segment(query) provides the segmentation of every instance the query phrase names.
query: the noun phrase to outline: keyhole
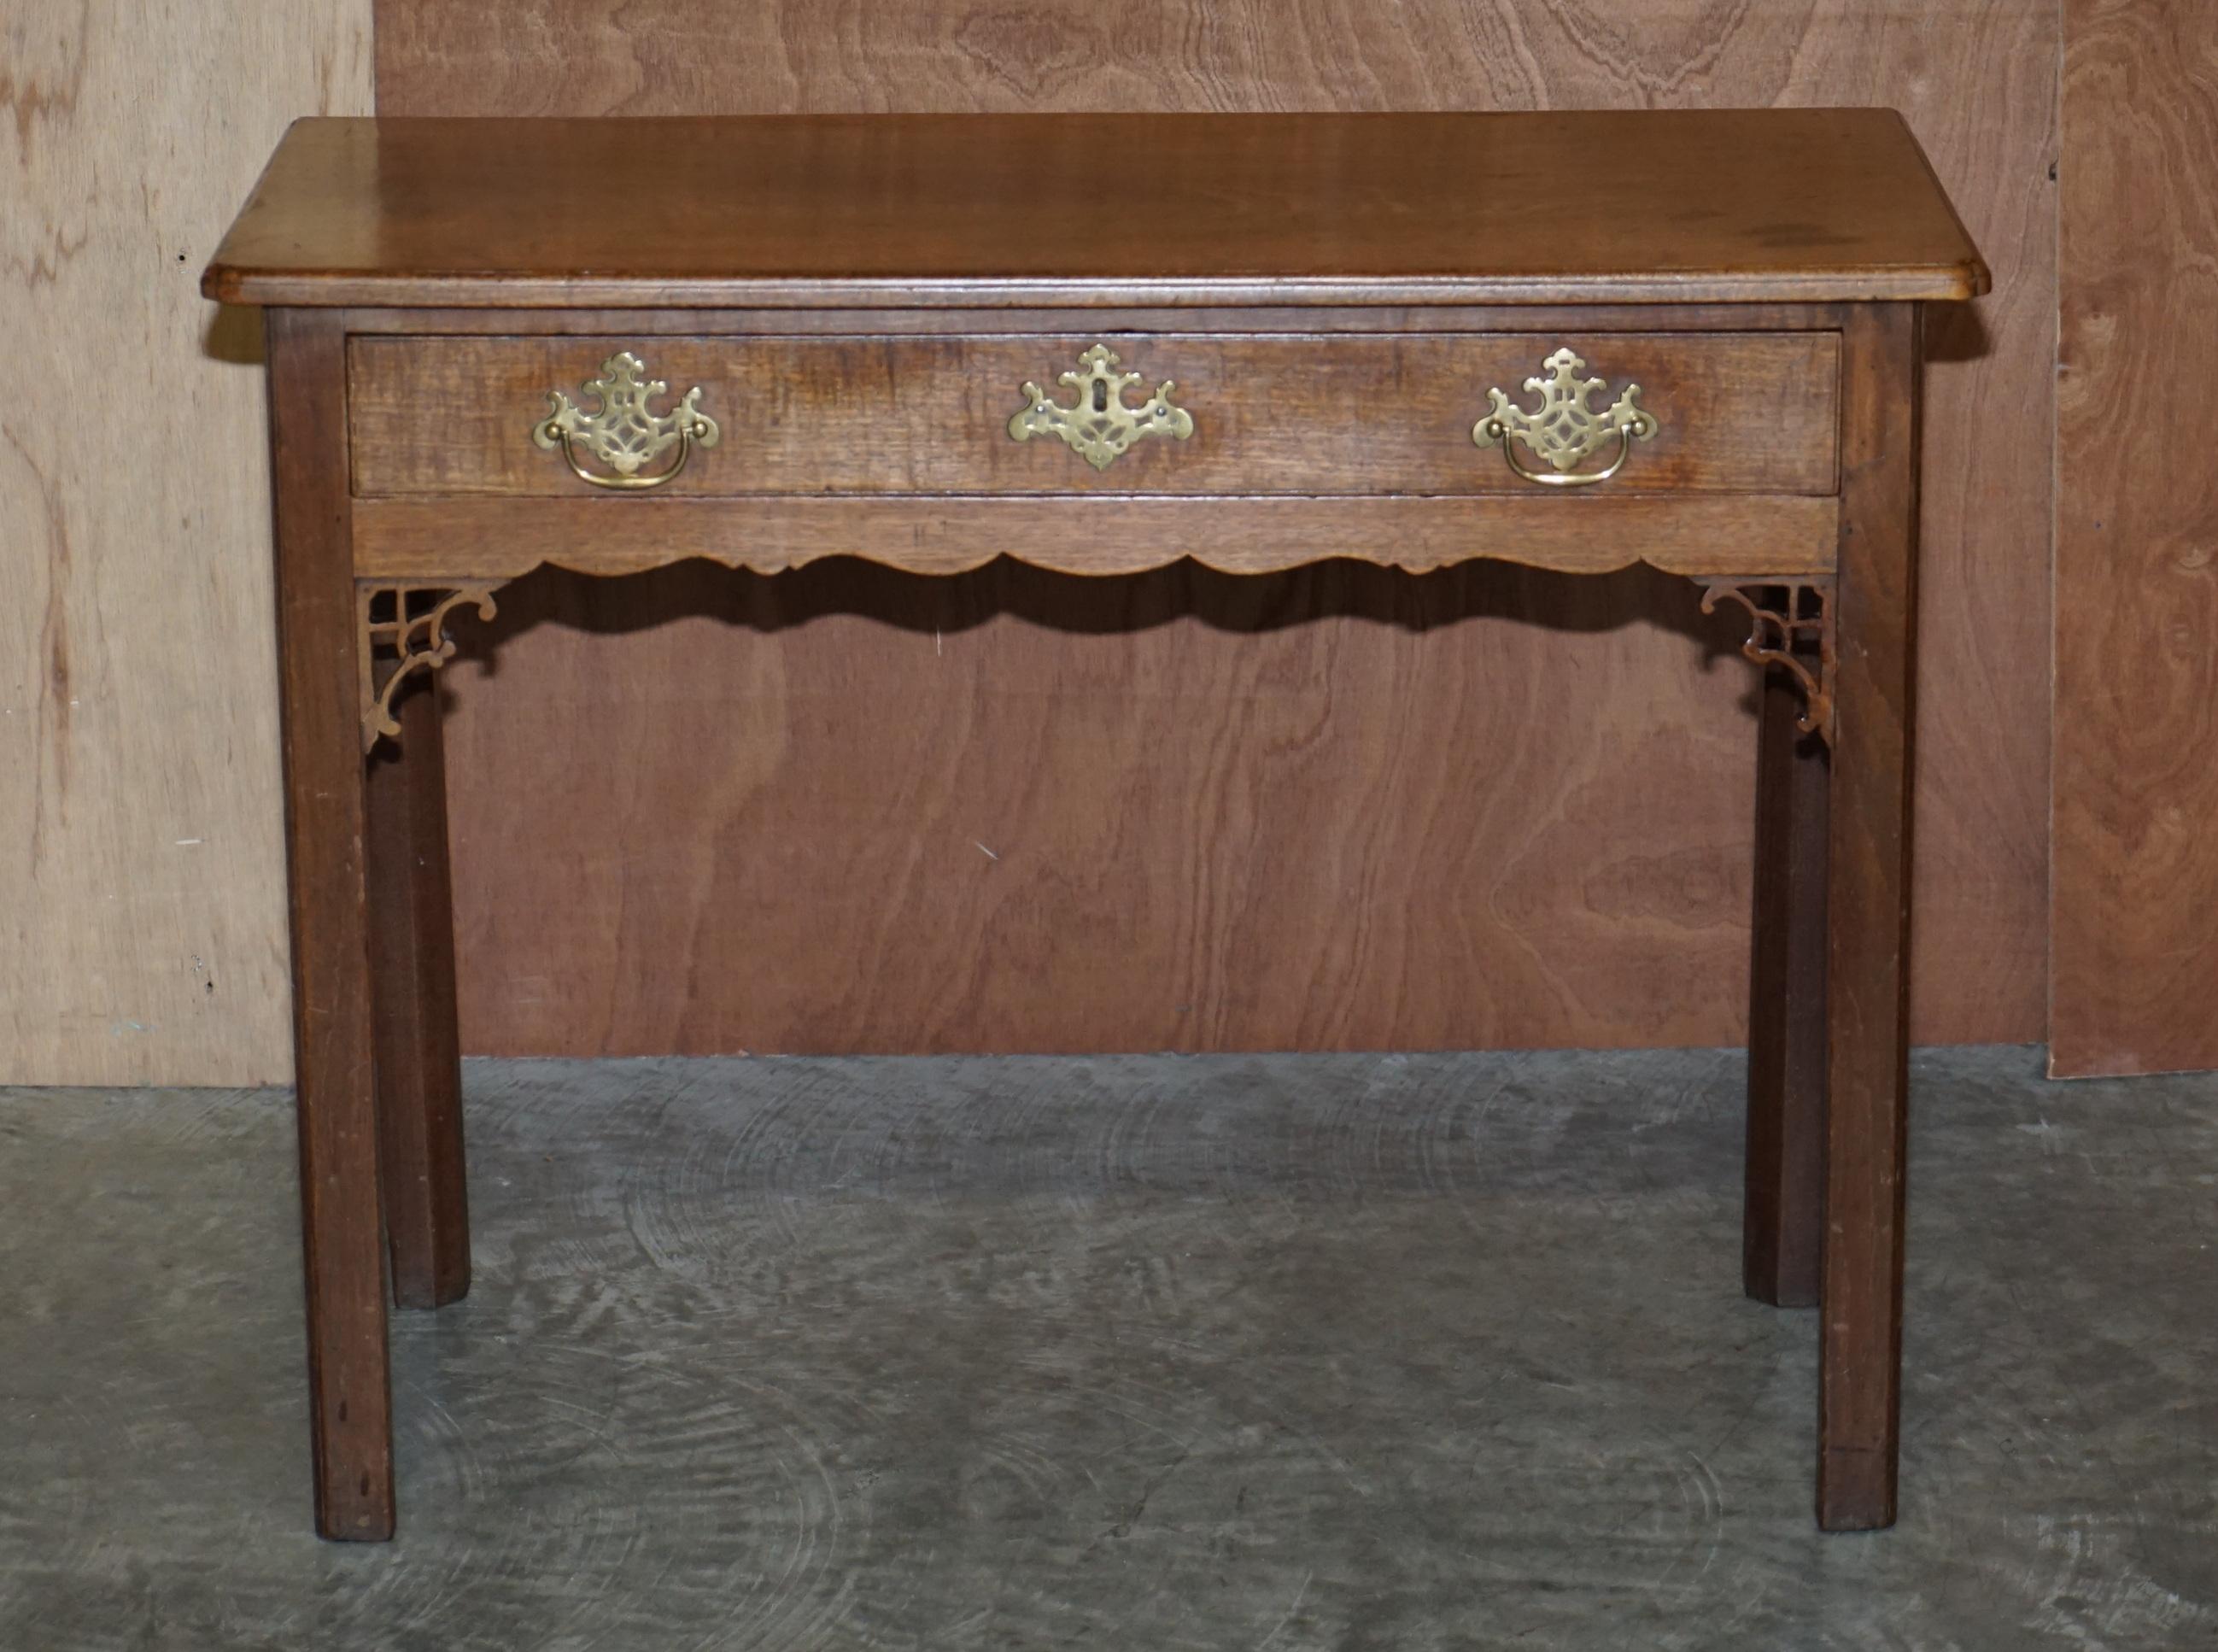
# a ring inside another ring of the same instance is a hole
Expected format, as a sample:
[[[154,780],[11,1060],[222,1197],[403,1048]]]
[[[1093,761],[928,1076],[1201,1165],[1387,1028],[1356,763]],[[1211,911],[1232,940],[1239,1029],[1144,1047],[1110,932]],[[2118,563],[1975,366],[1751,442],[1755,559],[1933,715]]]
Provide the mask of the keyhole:
[[[1107,392],[1106,382],[1096,379],[1093,385],[1093,410],[1097,413],[1106,413],[1107,405]]]

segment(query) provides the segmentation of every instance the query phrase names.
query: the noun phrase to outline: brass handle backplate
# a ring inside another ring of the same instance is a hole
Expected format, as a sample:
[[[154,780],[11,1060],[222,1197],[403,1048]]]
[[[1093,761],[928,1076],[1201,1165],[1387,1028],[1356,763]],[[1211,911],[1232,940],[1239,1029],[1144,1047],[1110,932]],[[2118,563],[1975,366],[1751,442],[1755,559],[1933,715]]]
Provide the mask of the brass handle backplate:
[[[645,364],[629,352],[621,352],[603,363],[600,377],[584,382],[580,392],[598,403],[597,411],[586,414],[560,389],[548,392],[552,413],[534,425],[532,438],[542,449],[560,450],[572,471],[580,479],[600,488],[640,491],[665,485],[683,471],[693,447],[712,448],[721,435],[716,421],[698,409],[699,387],[689,390],[672,412],[656,415],[648,402],[669,393],[666,382],[644,378]],[[641,469],[675,446],[676,457],[665,469],[642,475]],[[579,458],[580,447],[605,470],[589,469]]]
[[[1500,445],[1511,469],[1527,481],[1551,487],[1586,486],[1610,480],[1624,467],[1633,440],[1651,438],[1660,428],[1655,417],[1637,405],[1639,386],[1628,384],[1614,403],[1599,414],[1588,405],[1590,397],[1606,388],[1602,378],[1578,379],[1586,363],[1566,347],[1558,349],[1543,363],[1551,376],[1527,377],[1523,389],[1540,394],[1540,407],[1529,412],[1511,406],[1507,394],[1499,388],[1490,388],[1490,412],[1474,426],[1471,438],[1479,447]],[[1581,472],[1576,467],[1614,439],[1618,443],[1615,456],[1602,469]],[[1520,460],[1516,449],[1521,443],[1551,468],[1539,470]]]
[[[1163,380],[1149,400],[1137,408],[1124,405],[1124,390],[1143,382],[1139,372],[1118,373],[1118,356],[1099,343],[1079,356],[1080,371],[1062,372],[1058,382],[1078,392],[1075,404],[1065,406],[1050,400],[1037,383],[1026,382],[1022,388],[1029,403],[1008,421],[1008,434],[1019,443],[1044,434],[1058,438],[1098,470],[1105,469],[1137,440],[1149,437],[1191,438],[1194,425],[1189,412],[1171,403],[1175,381]]]

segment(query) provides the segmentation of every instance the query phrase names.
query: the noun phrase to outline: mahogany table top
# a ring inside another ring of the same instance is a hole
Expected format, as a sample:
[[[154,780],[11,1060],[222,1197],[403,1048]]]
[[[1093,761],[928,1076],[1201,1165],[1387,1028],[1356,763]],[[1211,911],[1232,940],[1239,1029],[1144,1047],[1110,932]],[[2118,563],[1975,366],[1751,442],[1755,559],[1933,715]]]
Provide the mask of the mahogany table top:
[[[204,277],[210,297],[268,305],[605,307],[1826,301],[1961,299],[1986,290],[1989,276],[1912,134],[1893,110],[1849,109],[1436,114],[831,115],[679,119],[303,119],[291,128]]]

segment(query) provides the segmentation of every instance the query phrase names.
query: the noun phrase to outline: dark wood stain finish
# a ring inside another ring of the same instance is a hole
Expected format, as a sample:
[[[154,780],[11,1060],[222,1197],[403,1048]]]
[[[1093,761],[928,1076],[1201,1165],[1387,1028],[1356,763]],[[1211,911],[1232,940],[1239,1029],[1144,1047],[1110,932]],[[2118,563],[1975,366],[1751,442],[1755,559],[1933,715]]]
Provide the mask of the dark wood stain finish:
[[[1194,549],[1224,568],[1284,568],[1301,556],[1303,525],[1379,512],[1381,528],[1345,549],[1375,565],[1360,572],[1442,566],[1453,559],[1438,545],[1412,551],[1391,535],[1396,512],[1422,507],[1468,512],[1467,557],[1501,556],[1539,574],[1630,568],[1689,511],[1744,512],[1742,539],[1681,534],[1676,572],[1756,586],[1781,576],[1831,581],[1837,646],[1829,762],[1793,740],[1776,674],[1763,681],[1765,748],[1759,833],[1776,866],[1761,884],[1754,974],[1759,1044],[1751,1065],[1750,1288],[1783,1301],[1807,1293],[1812,1236],[1813,1128],[1822,1117],[1824,1217],[1818,1266],[1823,1311],[1818,1512],[1829,1530],[1887,1525],[1893,1518],[1900,1337],[1921,303],[1903,297],[1905,270],[1955,270],[1936,295],[1979,288],[1986,276],[1898,121],[1828,116],[1829,133],[1862,139],[1849,165],[1899,206],[1898,224],[1930,226],[1924,238],[1870,239],[1851,210],[1841,234],[1797,270],[1771,259],[1755,270],[1750,290],[1765,301],[1791,291],[1812,298],[1803,337],[1770,328],[1747,338],[1637,325],[1616,336],[1627,351],[1653,351],[1654,376],[1667,390],[1785,349],[1833,371],[1770,384],[1789,432],[1837,413],[1837,449],[1812,450],[1806,437],[1782,448],[1803,488],[1714,499],[1669,465],[1589,497],[1540,488],[1459,499],[1400,497],[1407,478],[1389,468],[1379,497],[1273,496],[1240,485],[1240,453],[1251,447],[1265,480],[1304,439],[1353,446],[1332,400],[1290,393],[1278,399],[1286,429],[1230,424],[1223,451],[1199,457],[1190,497],[1033,496],[1038,484],[991,463],[945,472],[949,491],[887,494],[827,461],[828,485],[804,500],[705,489],[612,497],[578,482],[574,497],[533,498],[530,471],[511,468],[496,425],[462,422],[453,454],[417,439],[383,368],[413,357],[394,307],[414,296],[441,314],[455,301],[449,275],[469,265],[468,290],[490,301],[512,276],[514,337],[479,339],[487,362],[552,348],[532,341],[538,308],[566,272],[591,267],[598,231],[536,222],[504,207],[488,179],[464,165],[451,181],[424,147],[437,136],[459,157],[554,146],[554,131],[500,128],[480,145],[466,127],[410,127],[400,134],[414,162],[411,199],[385,170],[356,177],[341,168],[335,196],[300,189],[333,140],[319,126],[297,126],[208,277],[211,290],[323,299],[330,307],[279,310],[271,326],[296,955],[300,962],[300,1090],[323,1530],[335,1536],[382,1536],[391,1526],[389,1410],[378,1264],[380,1120],[391,1178],[382,1209],[392,1228],[396,1292],[406,1301],[440,1301],[468,1282],[437,696],[420,688],[402,704],[399,761],[378,757],[365,789],[355,712],[356,579],[405,575],[435,588],[525,572],[535,562],[652,577],[709,545],[724,544],[729,561],[751,568],[821,556],[839,535],[900,577],[977,567],[997,550],[1046,568],[1126,577],[1162,574]],[[825,727],[724,728],[692,751],[685,783],[740,793],[796,772],[864,789],[849,805],[889,810],[911,826],[933,817],[932,798],[867,797],[877,779],[867,743]],[[1583,310],[1538,301],[1552,269],[1571,300],[1595,296],[1619,309],[1665,289],[1595,239],[1552,239],[1530,225],[1501,264],[1532,301],[1532,338],[1579,337]],[[725,185],[682,171],[661,195],[641,195],[641,209],[654,222],[716,226],[705,249],[673,258],[672,303],[765,301],[755,276],[780,261],[776,247],[757,248],[755,273],[727,278],[709,266],[730,234],[713,192]],[[1707,158],[1729,139],[1770,155],[1770,171],[1725,180],[1759,201],[1792,198],[1807,122],[1794,117],[1679,117],[1642,128],[1653,146]],[[1129,129],[1091,118],[920,124],[917,145],[974,151],[978,177],[1001,177],[1003,148],[1087,152]],[[1183,258],[1180,281],[1249,283],[1295,295],[1318,274],[1305,240],[1281,244],[1260,229]],[[994,537],[1013,510],[1183,513],[1181,535],[1135,536],[1103,550],[1097,537],[1012,545]],[[1008,441],[1001,399],[936,400],[934,375],[919,374],[925,417],[884,400],[879,421],[920,443],[936,425],[963,445]],[[834,146],[832,177],[847,194],[822,191],[831,217],[883,223],[908,211],[905,173],[857,172],[849,147],[872,157],[908,152],[876,137]],[[916,273],[880,272],[894,289],[976,305],[982,288],[1028,294],[1041,276],[949,268],[945,246],[920,241]],[[1206,775],[1169,775],[1163,791],[1206,798],[1213,842],[1236,838],[1285,886],[1261,823]],[[1695,302],[1714,304],[1744,247],[1732,214],[1715,214],[1713,256],[1694,256],[1701,236],[1678,226]],[[1290,953],[1297,975],[1243,977],[1250,995],[1300,1004],[1305,973],[1336,944],[1328,923]],[[1289,131],[1284,171],[1242,176],[1244,187],[1299,205],[1317,153]],[[1167,177],[1200,172],[1238,123],[1168,122],[1193,166],[1156,159]],[[1617,116],[1536,119],[1532,132],[1576,147],[1626,140]],[[1438,149],[1453,122],[1366,122],[1364,144],[1389,149],[1397,130],[1414,158]],[[762,861],[773,879],[823,852],[814,843],[734,842],[730,852]],[[659,129],[635,123],[610,128],[615,171],[643,176]],[[601,271],[580,291],[638,302],[654,289],[654,270]],[[813,515],[825,536],[803,553],[739,548]],[[1626,543],[1597,549],[1595,535],[1527,532],[1536,511],[1591,526],[1613,521]],[[1652,200],[1616,226],[1629,249],[1648,244],[1640,209],[1676,222],[1696,197]],[[1271,338],[1265,351],[1313,348],[1326,368],[1377,338]],[[1097,634],[1130,622],[1100,583],[1073,629]],[[505,211],[514,239],[510,263],[492,265],[473,238]],[[349,355],[350,302],[383,307],[365,326],[391,336]],[[1248,348],[1171,331],[1159,340],[1165,357]],[[1530,805],[1498,770],[1471,812]],[[1389,720],[1411,695],[1438,692],[1415,672],[1378,698]],[[408,479],[408,498],[349,498],[362,477]],[[804,409],[848,406],[845,388],[822,394],[804,375],[792,395]],[[1792,556],[1763,539],[1767,518],[1806,537]],[[799,230],[787,262],[796,270],[828,261]],[[401,220],[389,239],[360,239],[359,222],[384,214]],[[1385,307],[1408,302],[1403,273],[1376,277]],[[892,359],[934,363],[939,346],[888,345]],[[779,149],[761,122],[728,129],[758,148]],[[1478,291],[1496,277],[1478,262],[1450,284]],[[572,348],[582,340],[574,318],[553,317],[547,329]],[[1036,990],[1084,997],[1084,977],[1034,983]],[[1442,418],[1438,440],[1469,447],[1468,425]],[[592,683],[581,700],[625,708],[622,693]],[[1269,614],[1236,609],[1236,629],[1267,628]],[[835,308],[849,286],[827,276],[819,297]],[[1423,261],[1372,249],[1381,271]],[[468,218],[443,258],[437,227]],[[883,731],[904,738],[903,708],[889,708]],[[1450,354],[1468,337],[1433,334],[1431,347]],[[394,248],[422,250],[423,270],[395,261]],[[744,419],[727,432],[736,458],[746,452]],[[652,723],[663,709],[641,703],[622,714]],[[1123,800],[1105,793],[1089,805],[1112,817]],[[1051,906],[1027,921],[1055,928],[1065,922]],[[1439,190],[1421,167],[1412,202]],[[798,275],[784,301],[802,301],[812,289]],[[1122,963],[1113,935],[1090,949]],[[651,807],[665,787],[638,788],[636,806]],[[282,267],[241,249],[282,248]],[[570,733],[619,735],[567,717]],[[878,915],[883,935],[897,933],[898,910]],[[511,420],[514,444],[530,440],[529,420]],[[1807,542],[1813,521],[1827,525],[1830,543]],[[1825,1102],[1818,1099],[1816,1051],[1822,1042]],[[723,360],[729,348],[701,343],[704,360]],[[1585,221],[1577,200],[1558,204],[1572,221]],[[1372,164],[1366,190],[1395,170]],[[724,128],[691,134],[710,150]],[[1601,783],[1626,787],[1620,763]],[[1004,854],[975,837],[985,862]],[[852,370],[831,376],[835,387],[857,382]]]
[[[366,802],[355,667],[356,625],[348,510],[344,313],[279,309],[268,315],[279,656],[296,1044],[296,1076],[317,1527],[327,1537],[378,1541],[393,1535],[394,1514],[370,966],[365,899]]]
[[[1914,722],[1919,352],[1916,308],[1897,306],[1853,310],[1844,332],[1843,452],[1843,506],[1837,589],[1837,713],[1831,762],[1827,870],[1825,1222],[1821,1301],[1819,1519],[1830,1530],[1881,1527],[1894,1521],[1899,1429],[1908,1039],[1911,738]]]
[[[1527,494],[1481,498],[1341,495],[1299,497],[1242,495],[1236,513],[1217,499],[1094,495],[1075,483],[1071,496],[994,495],[705,499],[675,494],[645,513],[603,500],[393,499],[357,501],[353,514],[362,574],[412,580],[443,572],[511,579],[545,564],[603,574],[632,574],[667,566],[675,545],[687,554],[766,574],[832,557],[877,557],[877,546],[903,541],[902,568],[941,575],[986,570],[996,560],[1100,576],[1144,574],[1186,558],[1205,570],[1253,574],[1286,570],[1338,556],[1426,574],[1483,557],[1583,574],[1611,573],[1640,563],[1667,571],[1789,574],[1831,568],[1840,510],[1836,498],[1796,495],[1662,498],[1634,492],[1568,499]],[[891,623],[940,635],[976,624],[976,615],[934,624],[895,610]],[[622,589],[594,594],[621,606]]]
[[[1825,916],[1829,766],[1825,744],[1797,727],[1804,709],[1802,694],[1787,671],[1775,667],[1766,674],[1759,721],[1750,975],[1744,1285],[1750,1295],[1779,1307],[1812,1307],[1820,1298],[1826,1037]],[[1814,649],[1800,652],[1812,664]]]
[[[576,479],[519,435],[544,416],[552,387],[571,394],[620,350],[635,349],[675,391],[702,388],[701,407],[721,422],[723,444],[702,453],[666,491],[669,498],[765,494],[1310,494],[1531,495],[1535,489],[1469,438],[1490,385],[1531,403],[1522,387],[1560,343],[1577,350],[1608,398],[1637,383],[1645,406],[1668,410],[1626,466],[1629,491],[1831,494],[1835,488],[1837,338],[1830,332],[1745,334],[1533,333],[1231,336],[1168,332],[1098,334],[1142,380],[1136,401],[1168,379],[1195,426],[1186,441],[1146,440],[1099,472],[1053,441],[983,440],[1026,403],[1020,386],[1037,382],[1066,404],[1075,394],[1056,382],[1098,335],[1014,334],[997,326],[985,337],[702,339],[541,338],[357,340],[351,357],[355,491],[363,496],[460,494],[575,497]],[[449,416],[427,421],[423,409],[452,403]]]
[[[1962,299],[1986,290],[1989,276],[1905,126],[1892,110],[1845,109],[1414,115],[1119,114],[998,116],[1008,135],[982,153],[970,115],[603,118],[593,127],[589,188],[565,160],[559,133],[529,120],[319,119],[294,127],[209,267],[208,294],[227,302],[689,307],[949,304],[1755,302],[1836,298]],[[1567,156],[1598,159],[1577,175],[1585,219],[1561,210]],[[703,220],[665,215],[649,202],[716,202]]]
[[[419,680],[404,692],[397,711],[401,741],[373,756],[368,775],[368,874],[371,904],[378,919],[371,932],[381,1178],[394,1301],[404,1308],[431,1308],[458,1299],[468,1290],[470,1264],[442,722],[435,685]]]

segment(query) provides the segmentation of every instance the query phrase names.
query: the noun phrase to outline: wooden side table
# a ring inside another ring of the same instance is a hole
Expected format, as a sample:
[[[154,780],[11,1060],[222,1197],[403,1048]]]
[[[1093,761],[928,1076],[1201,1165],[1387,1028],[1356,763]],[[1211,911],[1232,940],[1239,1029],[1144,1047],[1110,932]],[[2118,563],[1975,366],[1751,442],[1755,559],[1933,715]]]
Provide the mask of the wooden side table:
[[[697,556],[768,573],[837,553],[941,574],[1007,555],[1075,575],[1132,571],[1186,557],[1237,572],[1348,556],[1417,572],[1478,556],[1577,572],[1650,562],[1747,613],[1761,698],[1745,1280],[1767,1301],[1823,1305],[1817,1513],[1828,1530],[1887,1525],[1896,1506],[1920,307],[1983,292],[1987,275],[1913,139],[1890,111],[1414,115],[829,117],[593,122],[307,120],[293,127],[203,279],[212,298],[267,306],[302,1185],[319,1531],[376,1540],[394,1530],[385,1289],[410,1307],[461,1296],[468,1270],[439,716],[428,684],[505,582],[544,563],[615,575]]]

